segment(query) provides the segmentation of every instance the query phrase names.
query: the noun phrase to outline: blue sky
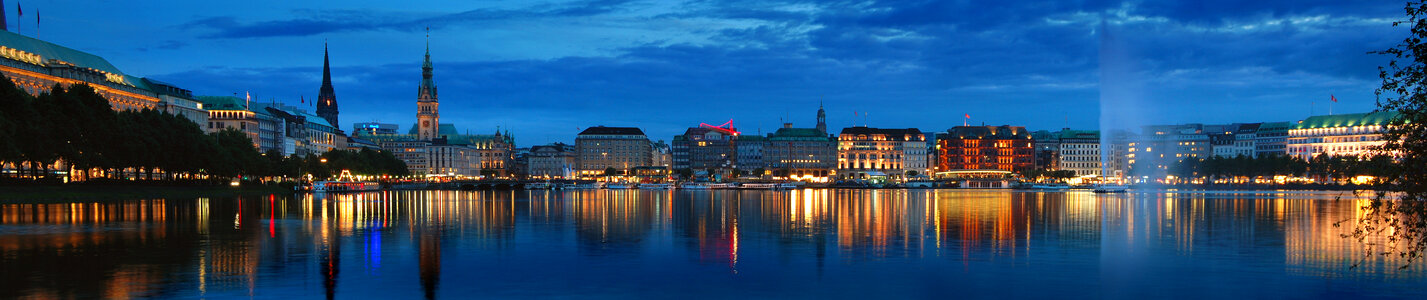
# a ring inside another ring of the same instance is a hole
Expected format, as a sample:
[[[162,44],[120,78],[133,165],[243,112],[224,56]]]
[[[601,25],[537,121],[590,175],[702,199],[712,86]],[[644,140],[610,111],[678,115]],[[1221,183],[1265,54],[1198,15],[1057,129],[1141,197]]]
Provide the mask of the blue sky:
[[[316,1],[22,1],[26,18],[17,20],[14,0],[5,2],[10,30],[35,37],[34,13],[40,13],[39,38],[103,56],[127,73],[174,83],[204,96],[251,92],[255,98],[297,103],[299,97],[314,98],[319,88],[323,42],[330,43],[334,82],[345,130],[358,121],[397,123],[405,129],[414,122],[415,98],[427,26],[440,96],[442,121],[475,132],[493,132],[497,126],[510,129],[521,146],[571,140],[580,128],[598,125],[642,127],[656,140],[666,140],[701,122],[716,124],[732,119],[743,132],[770,132],[786,119],[801,127],[812,127],[818,102],[825,102],[831,129],[859,124],[938,131],[961,124],[966,113],[973,123],[1021,125],[1031,129],[1094,128],[1099,125],[1099,36],[1105,30],[1115,33],[1142,84],[1136,95],[1147,119],[1157,123],[1292,121],[1327,112],[1329,94],[1336,95],[1335,113],[1362,112],[1375,108],[1376,69],[1385,59],[1366,52],[1391,47],[1407,33],[1390,25],[1402,16],[1402,3],[1390,1],[952,1]]]

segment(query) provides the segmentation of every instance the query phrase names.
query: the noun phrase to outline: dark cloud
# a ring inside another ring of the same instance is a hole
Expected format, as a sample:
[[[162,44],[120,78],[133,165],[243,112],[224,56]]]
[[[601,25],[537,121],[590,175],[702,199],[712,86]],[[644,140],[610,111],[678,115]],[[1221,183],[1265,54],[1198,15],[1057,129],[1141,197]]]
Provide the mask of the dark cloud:
[[[204,38],[248,38],[294,36],[309,36],[323,33],[388,30],[411,32],[427,27],[443,27],[457,24],[503,20],[557,17],[586,17],[614,12],[632,3],[627,0],[592,0],[559,5],[541,5],[519,10],[489,9],[478,9],[448,14],[431,16],[415,16],[368,11],[342,10],[305,10],[296,12],[305,16],[293,19],[247,22],[238,22],[235,17],[228,16],[204,18],[182,24],[184,28],[196,29],[201,28],[210,31],[200,36]]]

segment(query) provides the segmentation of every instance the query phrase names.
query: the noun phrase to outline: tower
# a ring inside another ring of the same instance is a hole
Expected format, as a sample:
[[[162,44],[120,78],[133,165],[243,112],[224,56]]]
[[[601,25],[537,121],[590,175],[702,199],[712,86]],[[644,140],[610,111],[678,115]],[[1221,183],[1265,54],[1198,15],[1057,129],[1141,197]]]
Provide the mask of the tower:
[[[826,120],[826,115],[821,100],[820,103],[819,108],[817,112],[817,120],[816,129],[821,132],[825,134],[827,133]]]
[[[330,65],[327,46],[324,42],[324,56],[323,77],[322,84],[319,91],[316,107],[316,114],[324,119],[335,128],[342,128],[338,121],[338,106],[336,102],[334,90],[331,82]]]
[[[417,116],[418,124],[418,139],[423,140],[431,140],[438,137],[439,120],[437,94],[437,89],[433,79],[432,68],[429,51],[429,39],[424,62],[422,66],[422,80],[418,89],[418,112]]]

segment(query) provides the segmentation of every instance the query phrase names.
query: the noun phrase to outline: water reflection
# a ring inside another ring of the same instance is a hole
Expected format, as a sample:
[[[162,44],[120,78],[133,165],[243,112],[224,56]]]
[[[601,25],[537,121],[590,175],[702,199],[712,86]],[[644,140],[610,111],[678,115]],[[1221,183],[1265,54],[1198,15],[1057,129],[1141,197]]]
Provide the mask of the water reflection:
[[[1290,287],[1315,285],[1325,280],[1346,280],[1352,287],[1387,289],[1390,295],[1421,293],[1411,289],[1395,290],[1398,281],[1417,282],[1427,277],[1421,263],[1400,271],[1401,258],[1373,256],[1364,260],[1362,245],[1339,236],[1347,230],[1332,223],[1362,217],[1356,209],[1366,200],[1335,200],[1338,194],[1293,192],[1169,192],[1125,195],[945,190],[803,190],[771,192],[617,190],[560,192],[527,191],[435,192],[401,191],[321,196],[272,196],[231,199],[157,199],[96,203],[0,205],[0,298],[101,298],[200,296],[362,296],[423,297],[485,295],[569,295],[578,290],[606,296],[658,295],[695,289],[775,291],[808,286],[836,296],[842,290],[868,288],[825,284],[852,281],[895,283],[926,278],[954,279],[966,275],[993,279],[1044,278],[1051,293],[1058,287],[1100,286],[1097,296],[1142,296],[1146,279],[1181,280],[1175,272],[1207,272],[1222,279],[1189,279],[1234,291],[1254,291],[1250,278]],[[815,275],[777,281],[784,285],[766,285],[761,281],[801,274]],[[634,284],[624,281],[656,281],[667,285]]]

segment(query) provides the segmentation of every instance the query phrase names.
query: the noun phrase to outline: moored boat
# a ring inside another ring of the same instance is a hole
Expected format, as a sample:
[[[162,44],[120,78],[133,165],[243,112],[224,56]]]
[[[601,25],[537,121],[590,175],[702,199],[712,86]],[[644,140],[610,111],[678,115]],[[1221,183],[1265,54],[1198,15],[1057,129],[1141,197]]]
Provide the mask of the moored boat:
[[[311,191],[314,193],[327,193],[350,192],[372,191],[379,190],[381,188],[380,184],[376,182],[356,181],[318,181],[313,182]]]
[[[1114,184],[1101,184],[1097,185],[1093,188],[1093,192],[1098,193],[1123,193],[1128,190],[1128,186],[1124,185]]]
[[[1048,184],[1034,184],[1030,185],[1029,189],[1052,190],[1065,190],[1070,188],[1070,186],[1065,184],[1057,184],[1052,183]]]
[[[606,189],[629,189],[633,188],[633,185],[628,183],[607,183],[605,186]]]
[[[640,189],[663,190],[665,190],[672,188],[671,184],[663,183],[643,183],[638,185],[639,190]]]

